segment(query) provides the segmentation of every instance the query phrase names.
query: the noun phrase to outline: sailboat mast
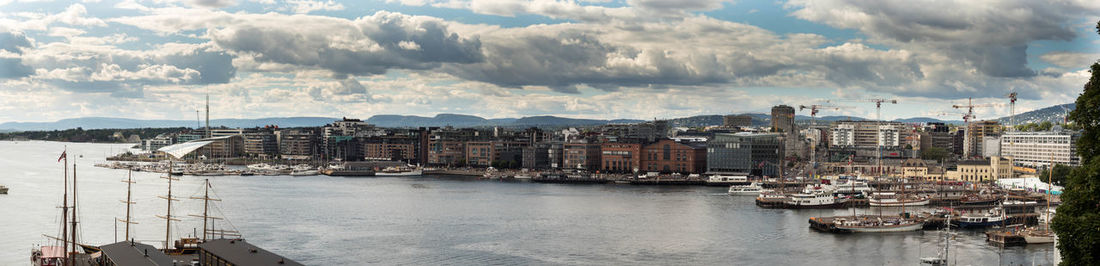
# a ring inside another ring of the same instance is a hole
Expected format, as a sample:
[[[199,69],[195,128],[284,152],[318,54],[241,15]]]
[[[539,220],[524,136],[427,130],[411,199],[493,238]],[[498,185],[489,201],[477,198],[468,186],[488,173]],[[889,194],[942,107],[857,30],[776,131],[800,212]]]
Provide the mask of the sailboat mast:
[[[203,218],[204,220],[203,225],[204,231],[203,240],[204,242],[208,239],[206,239],[207,235],[207,222],[209,218],[208,219],[209,195],[209,181],[207,178],[204,183],[205,183],[204,192],[204,202]]]
[[[1053,153],[1050,153],[1050,165],[1051,165],[1048,176],[1048,188],[1045,196],[1046,204],[1046,209],[1044,215],[1046,215],[1045,224],[1046,222],[1046,230],[1050,230],[1049,223],[1052,218],[1050,214],[1050,202],[1053,195],[1052,192],[1052,178],[1055,166],[1053,159]]]
[[[168,185],[167,204],[167,210],[165,219],[166,221],[166,231],[165,246],[165,250],[169,250],[170,238],[170,229],[171,229],[170,225],[171,221],[172,193],[171,194],[172,188],[172,183],[171,168],[169,168],[168,173]]]
[[[67,231],[68,217],[68,171],[67,150],[63,152],[62,157],[64,160],[63,166],[64,168],[64,185],[62,213],[62,245],[65,252],[65,259],[67,262],[69,258],[68,251],[68,229]]]
[[[131,213],[132,195],[132,191],[131,189],[133,181],[132,180],[132,169],[128,172],[127,187],[127,203],[125,227],[125,240],[130,240],[130,231]]]
[[[72,252],[75,254],[77,251],[77,244],[76,246],[77,238],[77,178],[76,165],[74,162],[73,167],[73,174],[72,178],[73,188],[73,200],[72,209],[71,216],[72,214],[71,225],[71,230],[70,230],[72,246]],[[75,263],[75,256],[74,258],[74,265]]]

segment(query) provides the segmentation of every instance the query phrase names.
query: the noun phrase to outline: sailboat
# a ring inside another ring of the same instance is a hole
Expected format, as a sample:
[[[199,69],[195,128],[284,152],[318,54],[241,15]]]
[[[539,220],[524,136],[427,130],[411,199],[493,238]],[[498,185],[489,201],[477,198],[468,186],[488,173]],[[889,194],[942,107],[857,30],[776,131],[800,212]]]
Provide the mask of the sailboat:
[[[938,256],[934,257],[925,257],[920,259],[922,264],[939,265],[947,265],[948,263],[950,246],[950,242],[953,236],[950,230],[951,215],[949,213],[946,218],[947,218],[947,222],[945,228],[944,245],[943,249]]]
[[[1050,211],[1050,204],[1052,193],[1052,185],[1053,165],[1049,171],[1048,180],[1048,188],[1045,194],[1047,206],[1044,212],[1045,217],[1044,222],[1044,226],[1037,228],[1027,228],[1020,234],[1024,237],[1026,244],[1047,244],[1055,242],[1055,235],[1050,229],[1049,223],[1053,217],[1052,213]]]
[[[83,247],[85,245],[77,245],[77,208],[76,164],[73,165],[72,184],[72,205],[69,205],[69,180],[67,150],[61,154],[57,161],[64,161],[63,165],[64,169],[63,174],[63,185],[61,238],[43,235],[47,237],[60,242],[60,246],[56,245],[50,246],[40,246],[32,249],[30,260],[32,265],[41,266],[49,266],[72,265],[79,263],[88,262],[90,265],[90,256],[86,253],[81,253],[77,246]]]

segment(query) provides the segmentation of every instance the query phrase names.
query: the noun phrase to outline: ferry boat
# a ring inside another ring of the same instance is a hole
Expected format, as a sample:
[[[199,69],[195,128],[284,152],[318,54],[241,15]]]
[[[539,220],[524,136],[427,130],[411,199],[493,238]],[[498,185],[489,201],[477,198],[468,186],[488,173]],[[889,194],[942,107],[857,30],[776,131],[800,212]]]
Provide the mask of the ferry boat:
[[[999,207],[996,207],[985,212],[979,213],[970,213],[961,215],[959,219],[955,221],[957,226],[961,228],[982,228],[1004,224],[1006,219],[1003,209]]]
[[[759,195],[763,189],[759,183],[754,182],[748,185],[734,185],[729,187],[728,194],[731,195]]]
[[[706,186],[722,186],[743,185],[747,185],[751,184],[747,176],[736,176],[718,175],[714,175],[709,177],[706,181]]]
[[[870,195],[873,190],[866,181],[850,179],[844,183],[839,183],[835,185],[835,194],[839,196]]]
[[[382,170],[375,173],[376,176],[421,176],[424,172],[420,169],[414,169],[406,167],[387,167]]]
[[[924,206],[929,204],[930,202],[929,198],[925,196],[909,196],[899,195],[893,192],[882,192],[878,193],[874,193],[870,196],[869,203],[870,206],[881,207],[891,207],[914,206]]]
[[[784,206],[785,208],[802,209],[838,208],[844,207],[846,201],[843,199],[838,199],[830,193],[822,191],[813,191],[815,192],[804,193],[796,193],[789,196]]]
[[[756,205],[762,208],[779,208],[783,207],[788,198],[787,195],[777,191],[768,189],[765,189],[760,192],[759,196],[755,200]]]

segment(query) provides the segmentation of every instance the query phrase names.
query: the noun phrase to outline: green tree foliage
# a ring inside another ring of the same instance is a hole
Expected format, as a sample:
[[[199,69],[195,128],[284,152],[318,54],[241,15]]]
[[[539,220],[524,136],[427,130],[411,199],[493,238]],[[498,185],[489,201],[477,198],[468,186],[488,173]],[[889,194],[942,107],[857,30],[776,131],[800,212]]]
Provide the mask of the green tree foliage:
[[[943,148],[939,147],[931,147],[921,151],[921,159],[928,160],[934,160],[938,161],[946,158],[949,154],[947,150]]]
[[[1058,245],[1062,259],[1061,265],[1095,265],[1100,264],[1100,207],[1100,158],[1097,154],[1100,149],[1100,63],[1094,63],[1091,67],[1091,77],[1084,87],[1084,92],[1076,99],[1076,108],[1069,116],[1082,130],[1082,135],[1077,144],[1078,153],[1082,158],[1082,166],[1073,170],[1066,181],[1065,190],[1061,197],[1062,203],[1058,208],[1052,227],[1059,237]],[[1100,21],[1097,25],[1098,34],[1100,34]]]
[[[1053,168],[1054,175],[1051,178],[1049,169],[1045,169],[1039,172],[1039,176],[1040,180],[1046,182],[1050,177],[1054,185],[1064,186],[1066,179],[1074,168],[1066,165],[1058,164]]]

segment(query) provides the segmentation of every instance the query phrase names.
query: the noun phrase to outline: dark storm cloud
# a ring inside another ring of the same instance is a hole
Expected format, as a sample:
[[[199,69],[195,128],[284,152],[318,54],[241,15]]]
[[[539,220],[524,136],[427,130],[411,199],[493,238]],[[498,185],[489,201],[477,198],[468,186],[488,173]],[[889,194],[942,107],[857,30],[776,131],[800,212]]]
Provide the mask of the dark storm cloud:
[[[338,20],[322,20],[303,22],[314,24],[317,28],[288,27],[260,22],[229,26],[211,32],[212,39],[219,47],[242,54],[250,54],[258,61],[316,67],[329,70],[339,75],[358,75],[381,74],[392,68],[421,70],[435,68],[444,63],[456,63],[460,64],[478,62],[483,59],[480,41],[475,37],[464,38],[448,30],[440,20],[408,16],[394,13],[381,12],[354,21]],[[302,17],[280,17],[288,22],[299,19],[310,20]]]
[[[0,50],[6,51],[11,54],[20,55],[24,52],[22,50],[31,48],[31,43],[23,33],[11,32],[0,32]],[[0,57],[0,79],[13,78],[21,78],[34,73],[33,68],[24,65],[21,58],[6,58]]]

